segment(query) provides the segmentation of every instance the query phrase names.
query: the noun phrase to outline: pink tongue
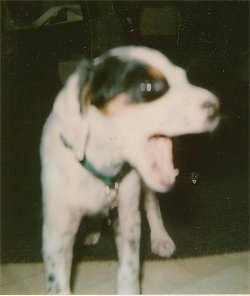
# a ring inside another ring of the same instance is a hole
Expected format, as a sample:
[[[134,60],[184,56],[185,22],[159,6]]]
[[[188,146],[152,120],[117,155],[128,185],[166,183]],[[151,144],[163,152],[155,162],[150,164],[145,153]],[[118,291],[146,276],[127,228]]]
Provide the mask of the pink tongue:
[[[173,159],[172,148],[172,143],[171,139],[163,136],[155,136],[151,138],[150,138],[149,142],[150,146],[151,155],[153,158],[153,166],[155,170],[156,170],[160,177],[165,183],[169,183],[174,182],[175,178],[178,174],[178,170],[174,169]]]

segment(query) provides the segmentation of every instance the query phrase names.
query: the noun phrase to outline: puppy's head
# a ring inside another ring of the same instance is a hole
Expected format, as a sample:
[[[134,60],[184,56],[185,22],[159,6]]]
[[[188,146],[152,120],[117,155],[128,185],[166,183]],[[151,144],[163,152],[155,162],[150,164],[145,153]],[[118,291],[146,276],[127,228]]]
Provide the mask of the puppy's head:
[[[143,47],[131,47],[115,48],[94,60],[88,82],[83,88],[82,95],[84,103],[89,105],[89,110],[93,109],[106,121],[113,127],[115,135],[122,144],[122,157],[137,169],[147,185],[156,191],[163,192],[168,190],[174,183],[177,171],[174,167],[172,157],[172,144],[171,137],[179,135],[211,131],[218,125],[218,99],[208,90],[191,85],[188,81],[184,70],[172,64],[166,57],[156,50]]]

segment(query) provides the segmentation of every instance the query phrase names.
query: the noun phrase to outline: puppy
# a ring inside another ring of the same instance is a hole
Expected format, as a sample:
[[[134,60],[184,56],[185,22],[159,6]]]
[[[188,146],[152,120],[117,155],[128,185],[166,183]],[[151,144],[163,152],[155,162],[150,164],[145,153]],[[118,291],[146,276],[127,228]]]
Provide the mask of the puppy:
[[[164,228],[161,218],[159,206],[153,191],[166,192],[173,186],[178,172],[173,163],[171,137],[180,135],[213,131],[219,122],[218,110],[219,106],[218,99],[208,90],[192,85],[188,82],[185,71],[174,65],[160,52],[144,47],[127,46],[113,49],[90,62],[84,60],[68,79],[64,87],[56,98],[52,111],[47,120],[43,129],[40,149],[42,168],[41,176],[43,196],[43,254],[46,272],[47,292],[54,294],[70,294],[70,277],[74,239],[81,219],[86,215],[92,216],[101,213],[107,215],[110,209],[117,206],[118,212],[115,235],[118,250],[119,264],[117,279],[117,294],[140,294],[139,273],[139,256],[140,226],[139,199],[142,180],[145,185],[145,207],[151,230],[151,247],[153,252],[159,255],[169,257],[176,247]],[[98,240],[99,234],[93,233],[88,242],[94,243]]]

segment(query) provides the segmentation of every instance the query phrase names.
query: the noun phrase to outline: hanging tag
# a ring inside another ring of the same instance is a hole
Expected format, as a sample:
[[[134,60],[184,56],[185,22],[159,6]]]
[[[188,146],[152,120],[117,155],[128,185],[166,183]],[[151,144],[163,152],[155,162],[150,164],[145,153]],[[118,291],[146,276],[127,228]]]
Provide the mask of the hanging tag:
[[[114,187],[111,187],[107,185],[105,189],[106,190],[106,194],[108,197],[109,202],[110,204],[110,208],[113,209],[118,206],[117,198],[119,186],[119,184],[117,181],[114,185]]]

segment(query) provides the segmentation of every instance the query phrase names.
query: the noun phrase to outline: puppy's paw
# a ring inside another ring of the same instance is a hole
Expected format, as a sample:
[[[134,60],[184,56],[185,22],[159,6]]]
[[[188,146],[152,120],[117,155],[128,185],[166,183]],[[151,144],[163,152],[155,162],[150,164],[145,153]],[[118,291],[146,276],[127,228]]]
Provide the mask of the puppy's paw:
[[[83,242],[84,245],[94,245],[98,243],[100,236],[100,232],[92,232],[94,233],[89,233],[85,238]]]
[[[155,237],[151,238],[151,249],[152,253],[161,257],[170,257],[174,252],[176,248],[174,243],[170,237],[165,235],[164,237]]]

